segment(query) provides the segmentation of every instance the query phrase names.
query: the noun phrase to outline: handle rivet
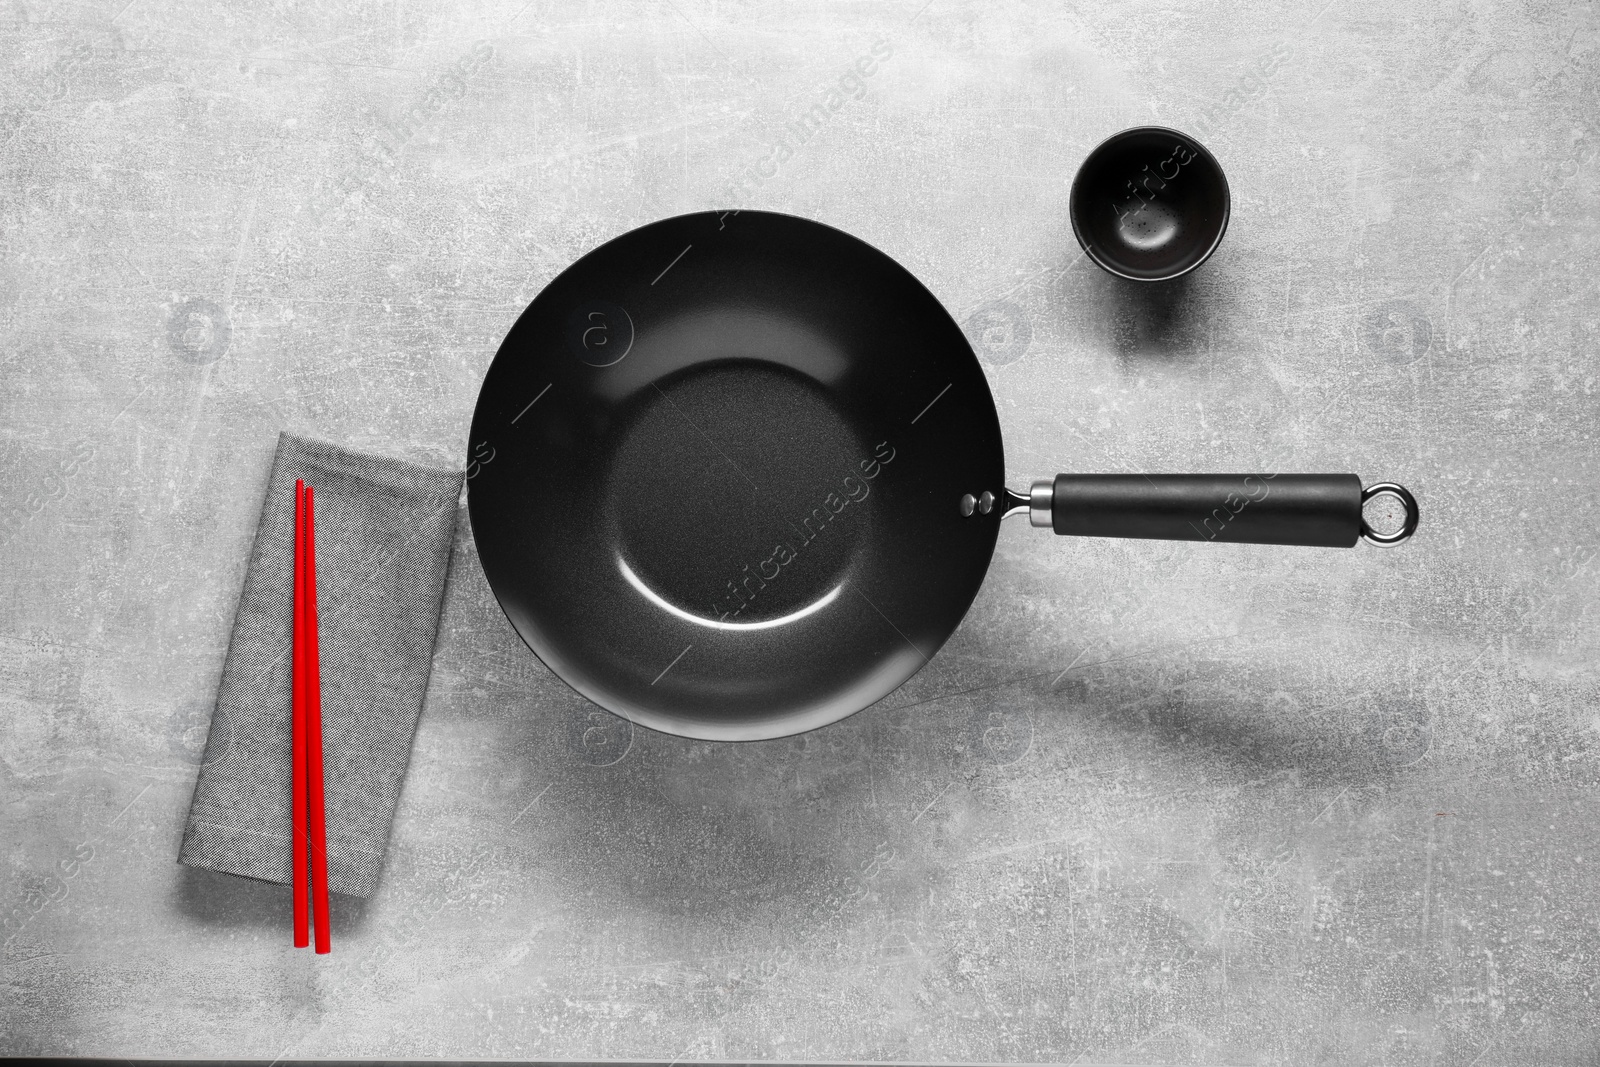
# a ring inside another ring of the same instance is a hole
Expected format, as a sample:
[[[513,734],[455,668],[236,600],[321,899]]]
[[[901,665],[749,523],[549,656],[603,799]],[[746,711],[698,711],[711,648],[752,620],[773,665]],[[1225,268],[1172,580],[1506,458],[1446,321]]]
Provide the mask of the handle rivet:
[[[978,509],[981,514],[988,515],[992,510],[996,499],[994,494],[990,491],[985,491],[978,497]]]
[[[978,500],[971,494],[967,493],[962,496],[960,500],[960,512],[963,517],[970,517],[973,513]]]

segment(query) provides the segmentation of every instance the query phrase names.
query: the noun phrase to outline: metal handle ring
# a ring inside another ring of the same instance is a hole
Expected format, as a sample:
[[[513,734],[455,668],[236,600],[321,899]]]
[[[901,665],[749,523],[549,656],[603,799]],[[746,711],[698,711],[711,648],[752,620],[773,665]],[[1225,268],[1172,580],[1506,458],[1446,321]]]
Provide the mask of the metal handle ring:
[[[1359,535],[1369,543],[1382,547],[1394,546],[1408,540],[1418,527],[1419,509],[1416,500],[1408,490],[1396,483],[1378,483],[1364,489],[1361,498],[1363,513]],[[1381,533],[1372,529],[1365,519],[1364,508],[1369,501],[1379,496],[1389,496],[1400,502],[1405,510],[1405,520],[1401,529],[1392,533]]]

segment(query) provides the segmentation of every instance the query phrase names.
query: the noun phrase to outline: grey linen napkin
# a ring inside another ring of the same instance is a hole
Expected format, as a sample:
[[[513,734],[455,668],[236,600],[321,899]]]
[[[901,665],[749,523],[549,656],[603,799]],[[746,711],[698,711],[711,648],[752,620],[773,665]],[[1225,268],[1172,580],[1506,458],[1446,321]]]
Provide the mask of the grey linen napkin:
[[[290,834],[291,764],[290,706],[294,483],[301,477],[314,487],[329,889],[364,898],[376,886],[430,671],[464,474],[365,454],[284,432],[280,435],[223,669],[223,674],[178,858],[183,864],[286,884],[291,881]]]

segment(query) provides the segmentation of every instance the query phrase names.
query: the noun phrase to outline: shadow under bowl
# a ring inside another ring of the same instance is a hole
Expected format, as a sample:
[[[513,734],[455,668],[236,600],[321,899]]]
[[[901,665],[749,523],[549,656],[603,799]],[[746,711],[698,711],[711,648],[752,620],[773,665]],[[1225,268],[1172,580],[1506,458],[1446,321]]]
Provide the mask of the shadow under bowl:
[[[1190,272],[1210,257],[1221,241],[1229,220],[1231,200],[1227,181],[1216,158],[1193,138],[1170,128],[1147,126],[1125,130],[1105,140],[1091,152],[1079,169],[1069,195],[1069,214],[1075,235],[1087,254],[1102,268],[1115,275],[1137,281],[1164,281]]]

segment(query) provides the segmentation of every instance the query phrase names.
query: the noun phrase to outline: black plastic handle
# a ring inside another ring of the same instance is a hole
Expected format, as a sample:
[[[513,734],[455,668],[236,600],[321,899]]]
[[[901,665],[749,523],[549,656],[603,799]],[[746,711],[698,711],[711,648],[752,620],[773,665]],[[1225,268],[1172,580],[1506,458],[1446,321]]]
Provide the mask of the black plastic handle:
[[[1362,528],[1362,483],[1355,474],[1060,474],[1053,482],[1051,521],[1055,533],[1067,535],[1349,548],[1355,545]]]

